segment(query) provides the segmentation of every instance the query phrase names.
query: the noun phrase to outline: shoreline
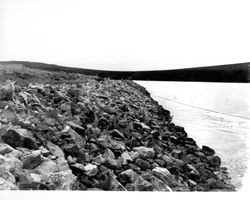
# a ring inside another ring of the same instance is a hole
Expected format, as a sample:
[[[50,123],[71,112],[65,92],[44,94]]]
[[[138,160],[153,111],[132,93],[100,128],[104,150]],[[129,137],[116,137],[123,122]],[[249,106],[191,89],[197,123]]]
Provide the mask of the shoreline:
[[[8,173],[8,177],[0,175],[1,181],[5,183],[0,189],[39,190],[43,189],[50,190],[94,190],[137,191],[236,191],[230,183],[226,168],[220,167],[221,161],[212,148],[205,146],[199,148],[194,140],[188,137],[185,129],[172,123],[170,113],[151,97],[150,93],[143,87],[132,81],[125,80],[97,79],[75,80],[75,84],[65,83],[39,84],[33,83],[20,87],[9,82],[1,86],[1,124],[0,159]],[[8,163],[15,163],[14,168]]]
[[[203,88],[205,83],[191,88],[192,84],[189,85],[185,83],[177,83],[176,88],[174,88],[175,83],[156,83],[158,84],[147,82],[137,82],[148,89],[151,93],[151,96],[174,115],[173,121],[174,123],[184,127],[190,137],[191,137],[197,142],[198,146],[207,145],[213,148],[222,161],[222,166],[227,167],[230,175],[232,184],[239,190],[244,186],[242,182],[248,171],[247,157],[248,153],[247,144],[247,131],[249,128],[249,121],[242,118],[233,117],[226,115],[207,112],[200,109],[196,109],[192,107],[184,105],[180,105],[153,94],[173,99],[176,97],[176,99],[193,103],[192,105],[196,105],[200,107],[206,104],[207,99],[202,96],[202,89],[194,89],[197,88]],[[212,92],[208,92],[205,96],[217,97],[217,96],[213,91],[217,84],[214,84],[213,87],[210,87]],[[236,86],[228,87],[228,90],[232,89],[232,94],[235,94],[235,89],[242,86]],[[225,98],[221,98],[221,102],[229,98],[226,94]],[[218,91],[223,91],[224,86],[218,88]],[[186,92],[187,100],[183,98],[186,96],[181,94]],[[233,97],[230,102],[237,102]],[[208,102],[208,107],[212,108],[210,102]],[[214,101],[215,105],[221,103]],[[231,103],[235,108],[237,104]],[[195,97],[195,94],[200,94],[200,96]],[[166,93],[163,93],[164,89],[166,89]],[[220,109],[223,110],[223,105]],[[192,102],[193,97],[195,98]],[[206,102],[204,103],[199,103],[200,102]]]

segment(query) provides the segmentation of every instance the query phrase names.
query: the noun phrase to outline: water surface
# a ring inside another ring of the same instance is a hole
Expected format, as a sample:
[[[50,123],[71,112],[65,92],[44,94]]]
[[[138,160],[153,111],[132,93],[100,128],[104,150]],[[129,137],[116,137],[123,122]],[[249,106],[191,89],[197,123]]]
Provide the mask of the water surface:
[[[152,97],[157,101],[166,109],[170,111],[173,116],[173,121],[175,124],[183,126],[190,137],[194,138],[199,146],[205,145],[209,146],[215,150],[222,160],[222,166],[227,167],[232,179],[232,183],[239,189],[242,185],[242,179],[247,169],[247,163],[249,156],[249,147],[247,142],[249,138],[247,134],[250,129],[250,102],[249,98],[250,90],[250,84],[238,83],[218,83],[196,82],[176,82],[154,81],[135,81],[146,88],[150,92]]]

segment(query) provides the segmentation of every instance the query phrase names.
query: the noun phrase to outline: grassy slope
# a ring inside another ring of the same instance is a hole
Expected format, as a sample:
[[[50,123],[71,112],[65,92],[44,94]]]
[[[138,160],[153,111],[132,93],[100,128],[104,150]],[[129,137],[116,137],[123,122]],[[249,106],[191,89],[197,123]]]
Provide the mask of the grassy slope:
[[[149,71],[113,71],[95,70],[78,68],[61,66],[51,64],[40,63],[34,62],[8,61],[6,62],[0,62],[0,64],[18,65],[25,66],[26,68],[40,70],[45,70],[51,72],[60,72],[85,74],[86,75],[102,77],[109,77],[115,79],[122,79],[145,80],[170,81],[192,81],[215,82],[250,82],[250,63],[244,63],[225,65],[206,67],[202,67],[185,69],[171,70]]]

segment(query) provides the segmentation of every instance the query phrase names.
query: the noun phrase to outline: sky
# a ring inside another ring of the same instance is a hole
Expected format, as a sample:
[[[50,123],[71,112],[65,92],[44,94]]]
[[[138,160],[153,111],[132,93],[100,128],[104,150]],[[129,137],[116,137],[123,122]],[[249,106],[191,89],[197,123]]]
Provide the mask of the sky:
[[[116,0],[91,0],[87,1],[81,0],[0,0],[0,60],[4,61],[11,60],[32,61],[57,64],[67,66],[109,70],[152,70],[184,68],[237,63],[250,61],[250,34],[249,21],[250,17],[249,6],[249,1],[237,0],[211,0],[207,1],[195,0],[177,0],[173,1],[163,0],[128,0],[124,1]]]

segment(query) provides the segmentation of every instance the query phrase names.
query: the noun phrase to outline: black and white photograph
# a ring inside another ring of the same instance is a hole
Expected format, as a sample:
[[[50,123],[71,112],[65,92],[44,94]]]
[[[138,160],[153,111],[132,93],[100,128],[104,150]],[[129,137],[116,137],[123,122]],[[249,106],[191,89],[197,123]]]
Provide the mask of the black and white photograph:
[[[19,0],[0,0],[0,199],[67,199],[83,198],[88,199],[147,198],[187,198],[197,194],[199,199],[211,194],[219,198],[242,197],[248,192],[250,179],[249,172],[250,145],[249,141],[250,121],[250,2],[238,0],[219,0],[215,1],[181,0],[172,1],[150,0]]]

